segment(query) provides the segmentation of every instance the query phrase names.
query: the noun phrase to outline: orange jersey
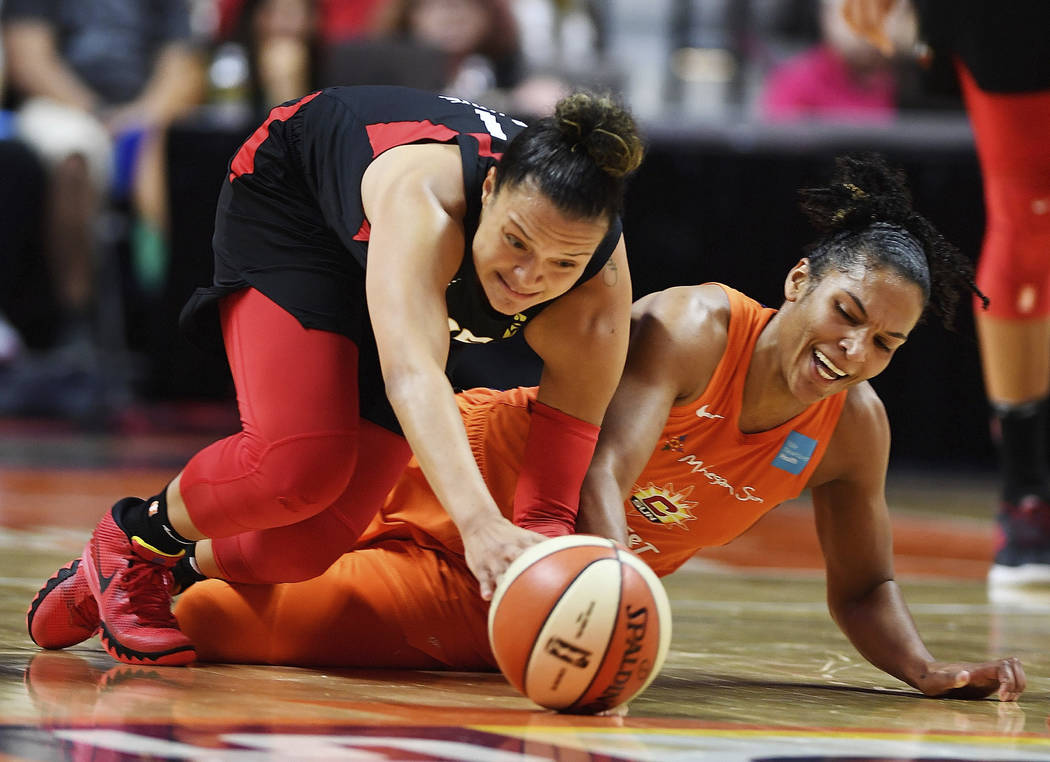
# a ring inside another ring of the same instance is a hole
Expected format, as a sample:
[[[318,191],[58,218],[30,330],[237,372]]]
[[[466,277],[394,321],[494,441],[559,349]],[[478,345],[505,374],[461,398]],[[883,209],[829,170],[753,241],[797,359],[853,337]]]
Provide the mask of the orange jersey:
[[[742,406],[744,385],[757,338],[775,311],[724,285],[731,307],[726,349],[704,392],[692,403],[672,408],[656,448],[625,502],[630,545],[660,576],[671,573],[702,547],[726,544],[747,530],[762,515],[783,502],[800,495],[821,459],[836,426],[847,395],[843,391],[809,406],[803,413],[771,430],[749,434],[741,432],[737,426]]]
[[[724,285],[731,307],[726,349],[705,391],[691,404],[672,408],[658,445],[625,503],[630,545],[660,576],[672,572],[700,548],[724,544],[743,533],[764,513],[801,493],[835,429],[846,396],[841,392],[810,406],[802,414],[772,430],[751,434],[741,433],[736,425],[741,411],[744,383],[757,337],[775,311]],[[536,394],[536,388],[519,388],[504,392],[482,389],[470,390],[457,397],[471,446],[484,479],[505,517],[511,517],[515,486],[529,427],[529,406]],[[385,506],[359,541],[363,547],[383,538],[411,539],[425,547],[463,552],[462,541],[451,519],[434,496],[414,459],[387,499]]]

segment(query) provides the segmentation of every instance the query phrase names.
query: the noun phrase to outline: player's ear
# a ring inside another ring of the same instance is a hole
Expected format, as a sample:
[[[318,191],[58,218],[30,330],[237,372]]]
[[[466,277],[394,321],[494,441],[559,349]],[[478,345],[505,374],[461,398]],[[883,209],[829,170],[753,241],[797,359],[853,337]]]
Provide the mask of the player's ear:
[[[487,204],[490,198],[495,193],[495,184],[497,168],[494,166],[489,168],[483,181],[481,199],[483,206]]]
[[[789,272],[785,280],[784,293],[786,301],[796,301],[804,292],[805,286],[808,281],[809,275],[809,262],[808,258],[802,258]]]

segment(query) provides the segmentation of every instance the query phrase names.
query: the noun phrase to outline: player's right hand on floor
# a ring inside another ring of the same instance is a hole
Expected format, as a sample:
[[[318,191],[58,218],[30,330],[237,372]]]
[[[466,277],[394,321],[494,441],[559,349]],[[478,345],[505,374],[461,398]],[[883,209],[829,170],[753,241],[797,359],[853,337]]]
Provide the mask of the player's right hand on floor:
[[[1020,661],[1015,656],[982,663],[954,663],[934,662],[928,665],[927,673],[918,680],[918,687],[925,695],[948,698],[979,699],[995,694],[1000,701],[1016,701],[1026,687],[1026,677]]]
[[[518,527],[501,516],[493,516],[484,520],[473,523],[462,532],[467,565],[478,580],[483,600],[491,600],[496,586],[509,565],[525,550],[533,545],[548,539],[542,535]]]

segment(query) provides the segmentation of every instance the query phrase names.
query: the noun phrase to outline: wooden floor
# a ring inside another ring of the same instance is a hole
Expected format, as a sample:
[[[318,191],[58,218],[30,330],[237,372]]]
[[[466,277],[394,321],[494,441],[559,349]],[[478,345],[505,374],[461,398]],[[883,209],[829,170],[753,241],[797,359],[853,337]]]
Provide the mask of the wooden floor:
[[[203,665],[184,669],[116,665],[94,641],[62,652],[40,652],[25,635],[24,612],[37,587],[58,566],[78,554],[96,517],[118,496],[155,493],[205,438],[140,434],[87,436],[52,427],[0,421],[0,760],[472,760],[488,762],[507,760],[881,760],[1050,760],[1050,591],[990,599],[983,580],[992,551],[992,486],[984,480],[924,474],[890,474],[899,576],[915,617],[934,654],[946,659],[979,659],[1000,654],[1018,654],[1026,665],[1030,687],[1019,703],[929,700],[866,664],[839,633],[827,615],[819,553],[806,500],[780,507],[737,543],[699,557],[665,582],[674,608],[674,638],[666,666],[625,718],[577,718],[540,710],[518,694],[497,674],[314,670],[266,667]]]

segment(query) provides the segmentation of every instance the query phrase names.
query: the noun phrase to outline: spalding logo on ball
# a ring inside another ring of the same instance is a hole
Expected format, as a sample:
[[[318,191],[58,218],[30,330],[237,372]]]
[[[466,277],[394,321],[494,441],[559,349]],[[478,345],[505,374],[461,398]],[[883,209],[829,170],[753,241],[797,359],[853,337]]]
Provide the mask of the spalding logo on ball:
[[[510,565],[496,589],[490,607],[488,625],[491,646],[500,669],[515,688],[543,707],[574,713],[593,713],[617,707],[641,693],[659,672],[668,651],[671,634],[671,613],[666,593],[655,573],[634,554],[608,539],[585,535],[571,535],[550,539],[532,546]]]

